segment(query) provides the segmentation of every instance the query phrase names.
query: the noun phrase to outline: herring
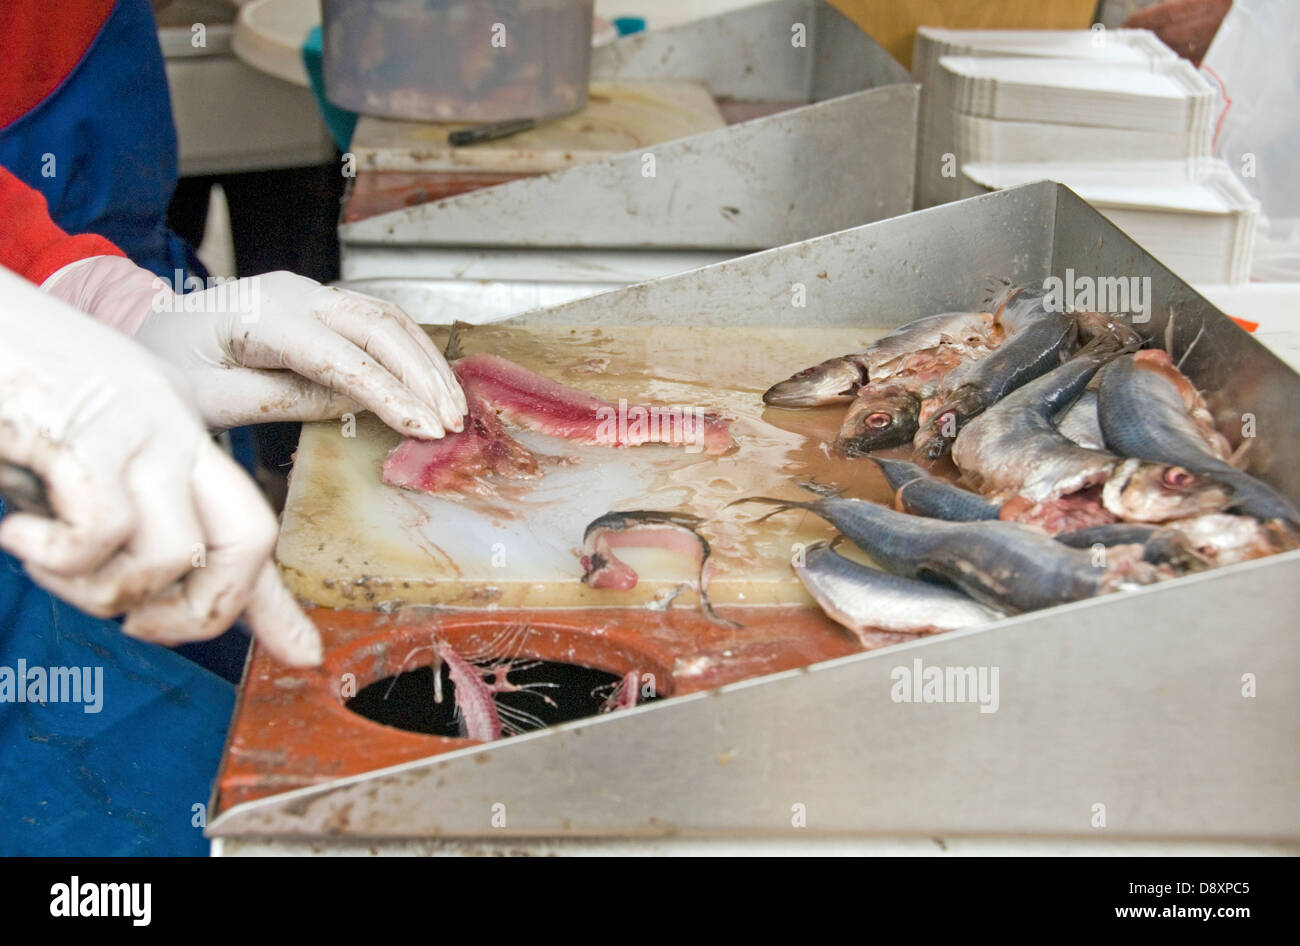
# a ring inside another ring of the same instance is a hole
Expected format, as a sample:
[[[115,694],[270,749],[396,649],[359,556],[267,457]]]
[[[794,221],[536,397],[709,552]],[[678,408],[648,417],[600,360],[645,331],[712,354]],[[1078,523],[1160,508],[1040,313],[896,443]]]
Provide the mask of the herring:
[[[1079,333],[1075,316],[1046,308],[1043,303],[1045,292],[1020,290],[999,316],[1006,319],[1010,334],[998,348],[986,357],[962,366],[945,380],[947,391],[941,403],[930,414],[913,439],[915,454],[933,460],[938,459],[950,450],[961,429],[972,419],[1019,387],[1051,370],[1073,351]]]
[[[1106,450],[1081,446],[1059,431],[1051,420],[1079,397],[1101,366],[1142,343],[1129,329],[1116,325],[1114,334],[1098,335],[1066,363],[1016,390],[961,429],[953,448],[953,459],[966,479],[1001,505],[1017,499],[1016,507],[1031,510],[1029,517],[1046,523],[1059,518],[1098,517],[1102,514],[1138,521],[1158,521],[1195,516],[1221,510],[1228,501],[1228,491],[1219,483],[1176,466],[1122,458]],[[1095,487],[1102,487],[1092,515],[1079,504],[1088,497],[1078,495]],[[1057,503],[1064,497],[1074,497],[1069,504]]]
[[[878,339],[862,351],[830,359],[800,371],[769,388],[762,396],[768,406],[784,408],[804,408],[851,402],[868,381],[884,380],[902,370],[909,356],[942,346],[971,347],[983,350],[989,346],[993,322],[992,314],[979,312],[951,312],[928,316],[908,323]]]
[[[808,486],[818,496],[807,501],[748,496],[729,505],[756,501],[778,507],[763,518],[793,509],[804,509],[828,520],[886,570],[903,577],[944,580],[987,606],[1011,612],[1025,612],[1151,583],[1162,577],[1156,568],[1141,560],[1141,549],[1117,547],[1098,565],[1087,552],[1066,547],[1035,528],[1004,521],[946,522],[900,513],[874,503],[839,497],[822,487]]]
[[[1002,612],[982,605],[961,592],[944,586],[891,574],[856,563],[835,552],[828,542],[820,541],[809,545],[794,568],[798,578],[827,616],[851,631],[866,645],[874,644],[873,633],[882,631],[917,635],[958,629],[984,624],[1003,616]]]
[[[872,456],[873,460],[881,470],[890,486],[895,490],[894,507],[900,511],[931,518],[961,522],[999,519],[999,507],[976,494],[932,475],[929,471],[917,464],[906,461]]]
[[[1227,442],[1215,429],[1208,408],[1190,381],[1175,367],[1166,351],[1153,349],[1116,359],[1099,373],[1099,419],[1107,444],[1120,453],[1181,468],[1193,475],[1210,478],[1231,489],[1232,495],[1226,506],[1265,521],[1276,519],[1300,527],[1300,510],[1277,490],[1226,462]]]

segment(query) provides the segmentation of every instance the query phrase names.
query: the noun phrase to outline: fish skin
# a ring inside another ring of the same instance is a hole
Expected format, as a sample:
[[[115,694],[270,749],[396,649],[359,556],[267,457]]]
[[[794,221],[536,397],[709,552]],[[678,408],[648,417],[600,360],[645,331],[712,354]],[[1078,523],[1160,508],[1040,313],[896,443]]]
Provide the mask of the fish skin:
[[[1077,328],[1073,316],[1040,308],[1033,319],[1027,317],[1017,330],[993,352],[954,371],[946,380],[948,393],[916,434],[913,443],[916,456],[937,460],[950,450],[954,440],[964,425],[1014,390],[1060,365],[1062,358],[1072,353],[1076,342]]]
[[[1003,507],[1003,517],[1035,522],[1053,532],[1070,522],[1095,516],[1156,521],[1193,516],[1222,509],[1228,498],[1219,483],[1161,463],[1133,462],[1108,451],[1080,446],[1059,431],[1052,419],[1073,403],[1085,390],[1101,367],[1142,342],[1135,332],[1096,313],[1089,313],[1091,341],[1070,360],[1015,390],[963,427],[953,446],[953,459],[966,480]],[[1099,486],[1101,493],[1094,498],[1080,494]]]
[[[887,631],[921,635],[981,625],[1000,618],[1004,613],[980,604],[961,592],[941,585],[895,575],[858,564],[838,554],[826,542],[814,542],[804,552],[802,562],[793,565],[798,578],[827,616],[856,634],[864,645],[872,645],[874,632]]]
[[[1094,526],[1055,535],[1056,540],[1070,547],[1087,550],[1099,545],[1108,548],[1119,545],[1140,545],[1143,550],[1143,560],[1156,565],[1168,565],[1182,572],[1195,571],[1208,567],[1209,561],[1198,549],[1186,533],[1170,526],[1141,523],[1115,523]]]
[[[895,509],[911,514],[948,521],[961,522],[999,519],[999,507],[976,494],[932,475],[924,468],[911,462],[874,456],[870,457],[880,468],[890,486],[895,489]]]
[[[668,510],[630,510],[609,512],[594,519],[585,529],[580,561],[584,571],[581,581],[591,587],[626,591],[635,587],[639,579],[637,572],[616,556],[615,549],[620,546],[659,547],[681,549],[686,543],[698,561],[698,575],[696,585],[700,612],[709,620],[724,627],[737,628],[743,626],[716,613],[708,593],[708,565],[712,550],[710,543],[698,530],[705,520],[692,514]]]
[[[582,582],[594,588],[629,590],[638,583],[638,574],[615,556],[614,551],[621,535],[664,530],[674,536],[689,537],[692,555],[698,557],[701,574],[711,552],[710,543],[696,530],[704,523],[700,517],[685,513],[666,511],[633,510],[606,513],[589,523],[584,531],[581,561],[584,571]],[[657,542],[626,543],[667,547],[676,543],[662,540]]]
[[[923,466],[909,461],[877,456],[868,457],[877,465],[889,486],[896,491],[905,485],[916,480],[929,478],[933,475]]]
[[[1053,423],[1062,435],[1080,446],[1097,450],[1106,450],[1106,445],[1098,416],[1098,394],[1090,388],[1084,390],[1076,401],[1053,418]]]
[[[861,352],[843,355],[804,369],[769,388],[763,395],[764,403],[773,407],[802,408],[849,402],[854,399],[860,387],[866,383],[891,377],[902,370],[908,356],[944,345],[987,345],[994,322],[991,314],[976,312],[951,312],[928,316],[908,323],[878,339]]]
[[[907,484],[897,491],[895,499],[896,508],[911,514],[953,522],[970,522],[995,520],[1000,518],[1000,507],[977,494],[936,477],[930,477]]]
[[[829,521],[885,569],[899,576],[947,581],[985,605],[1010,612],[1030,611],[1158,580],[1160,576],[1147,564],[1113,553],[1103,566],[1094,565],[1088,553],[1061,545],[1039,530],[1004,521],[946,522],[900,513],[874,503],[824,494],[825,489],[814,489],[823,494],[810,501],[791,501],[752,496],[735,502],[760,502],[779,507],[768,516],[794,508],[805,509]]]
[[[1019,495],[1033,503],[1043,503],[1105,481],[1120,458],[1105,451],[1082,447],[1058,431],[1051,418],[1069,407],[1079,397],[1100,367],[1117,355],[1105,345],[1082,351],[1060,366],[1014,390],[962,427],[952,447],[952,457],[966,480],[1001,503]]]
[[[1232,466],[1215,454],[1215,441],[1188,406],[1190,382],[1175,369],[1167,354],[1154,349],[1116,359],[1101,372],[1099,387],[1099,420],[1108,445],[1121,454],[1180,467],[1196,475],[1208,477],[1230,488],[1233,494],[1227,506],[1262,520],[1278,519],[1300,527],[1300,511],[1288,498],[1253,476]]]

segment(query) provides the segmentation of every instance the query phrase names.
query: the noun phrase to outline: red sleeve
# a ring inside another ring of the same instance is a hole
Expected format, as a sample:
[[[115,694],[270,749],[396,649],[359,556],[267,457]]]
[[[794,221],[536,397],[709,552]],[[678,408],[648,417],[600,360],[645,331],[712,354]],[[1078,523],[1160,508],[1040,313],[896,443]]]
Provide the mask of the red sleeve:
[[[44,197],[21,181],[4,168],[0,166],[0,264],[39,285],[60,268],[79,259],[101,255],[126,256],[121,250],[106,238],[93,234],[70,236],[51,220]]]
[[[0,60],[4,65],[4,81],[0,83],[0,128],[5,127],[35,107],[58,88],[79,63],[113,10],[115,0],[78,0],[74,3],[45,0],[0,0]]]

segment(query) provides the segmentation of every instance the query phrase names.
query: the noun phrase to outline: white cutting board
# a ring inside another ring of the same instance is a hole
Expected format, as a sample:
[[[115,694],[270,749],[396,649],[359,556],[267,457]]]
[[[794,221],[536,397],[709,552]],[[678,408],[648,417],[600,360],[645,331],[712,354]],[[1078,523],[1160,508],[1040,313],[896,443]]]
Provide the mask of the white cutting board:
[[[669,81],[661,82],[592,82],[587,106],[573,114],[539,124],[534,128],[511,136],[462,147],[453,147],[446,142],[449,131],[472,126],[461,123],[431,123],[361,116],[350,147],[362,169],[380,171],[427,172],[466,171],[529,174],[546,173],[724,127],[726,123],[706,87],[696,83]]]
[[[356,418],[355,436],[339,421],[305,426],[294,466],[277,554],[288,584],[299,597],[320,605],[361,609],[417,604],[469,607],[564,607],[637,605],[668,597],[695,578],[694,568],[680,556],[636,550],[618,553],[642,576],[637,588],[625,593],[583,586],[577,552],[587,523],[610,510],[669,509],[704,515],[717,569],[709,587],[716,604],[806,603],[808,599],[789,568],[795,545],[834,534],[821,520],[800,511],[754,525],[764,506],[721,509],[729,500],[748,495],[805,496],[795,483],[808,477],[848,487],[848,494],[879,499],[886,495],[874,464],[828,458],[826,446],[844,408],[810,412],[764,411],[760,393],[771,383],[827,356],[863,348],[874,333],[850,330],[629,328],[554,330],[542,337],[498,326],[478,326],[465,339],[466,351],[495,351],[557,380],[609,400],[699,406],[729,416],[738,451],[716,459],[660,445],[624,449],[579,447],[548,437],[518,431],[518,439],[540,454],[566,457],[565,464],[548,463],[540,480],[507,483],[492,497],[433,496],[387,486],[380,481],[380,466],[399,438],[367,413]],[[694,591],[685,591],[676,604],[694,602]]]

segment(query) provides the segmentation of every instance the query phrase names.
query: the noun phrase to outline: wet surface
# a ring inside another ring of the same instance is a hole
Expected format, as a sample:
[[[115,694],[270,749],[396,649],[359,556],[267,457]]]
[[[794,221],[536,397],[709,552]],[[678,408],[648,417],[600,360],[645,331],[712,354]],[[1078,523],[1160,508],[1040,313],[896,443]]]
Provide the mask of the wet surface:
[[[736,449],[718,458],[660,444],[618,449],[582,445],[510,428],[540,461],[546,474],[537,480],[498,482],[488,478],[475,493],[431,495],[382,485],[378,469],[399,438],[368,414],[358,415],[352,437],[335,422],[307,426],[302,437],[278,555],[294,593],[316,604],[349,607],[437,604],[460,607],[492,602],[504,607],[619,606],[660,603],[689,586],[677,605],[691,607],[695,574],[683,556],[645,553],[630,563],[643,582],[630,592],[598,591],[582,585],[577,553],[586,523],[615,509],[660,509],[697,515],[712,549],[710,588],[718,604],[792,604],[809,602],[788,566],[799,545],[834,535],[818,518],[795,512],[758,525],[759,510],[727,505],[748,495],[807,498],[799,483],[810,481],[839,488],[845,496],[889,502],[891,494],[873,462],[834,455],[831,445],[846,408],[842,405],[799,411],[766,408],[760,395],[774,381],[831,353],[859,350],[881,332],[839,329],[747,329],[622,326],[615,331],[584,327],[525,331],[515,327],[485,325],[461,333],[465,352],[492,352],[556,381],[610,402],[716,414],[729,420]]]
[[[463,655],[489,654],[547,661],[537,672],[541,682],[561,682],[565,691],[563,702],[552,687],[545,691],[568,713],[593,714],[592,703],[606,695],[595,689],[636,670],[645,692],[665,699],[852,654],[864,649],[854,637],[812,607],[723,608],[724,615],[743,624],[739,629],[719,627],[690,610],[651,611],[627,608],[452,612],[416,609],[388,614],[317,609],[308,613],[322,634],[326,656],[322,668],[292,671],[277,664],[256,648],[240,696],[218,779],[218,810],[266,796],[476,745],[441,727],[429,708],[432,686],[430,646],[435,635]],[[371,704],[380,693],[369,688],[399,675],[410,680],[384,722],[377,722],[349,709],[348,702],[365,694]],[[525,711],[536,713],[542,700],[523,694]],[[558,668],[556,664],[588,668],[584,674]],[[401,728],[393,722],[436,731],[430,733]],[[899,639],[881,637],[881,646]],[[444,704],[452,693],[444,687]]]

